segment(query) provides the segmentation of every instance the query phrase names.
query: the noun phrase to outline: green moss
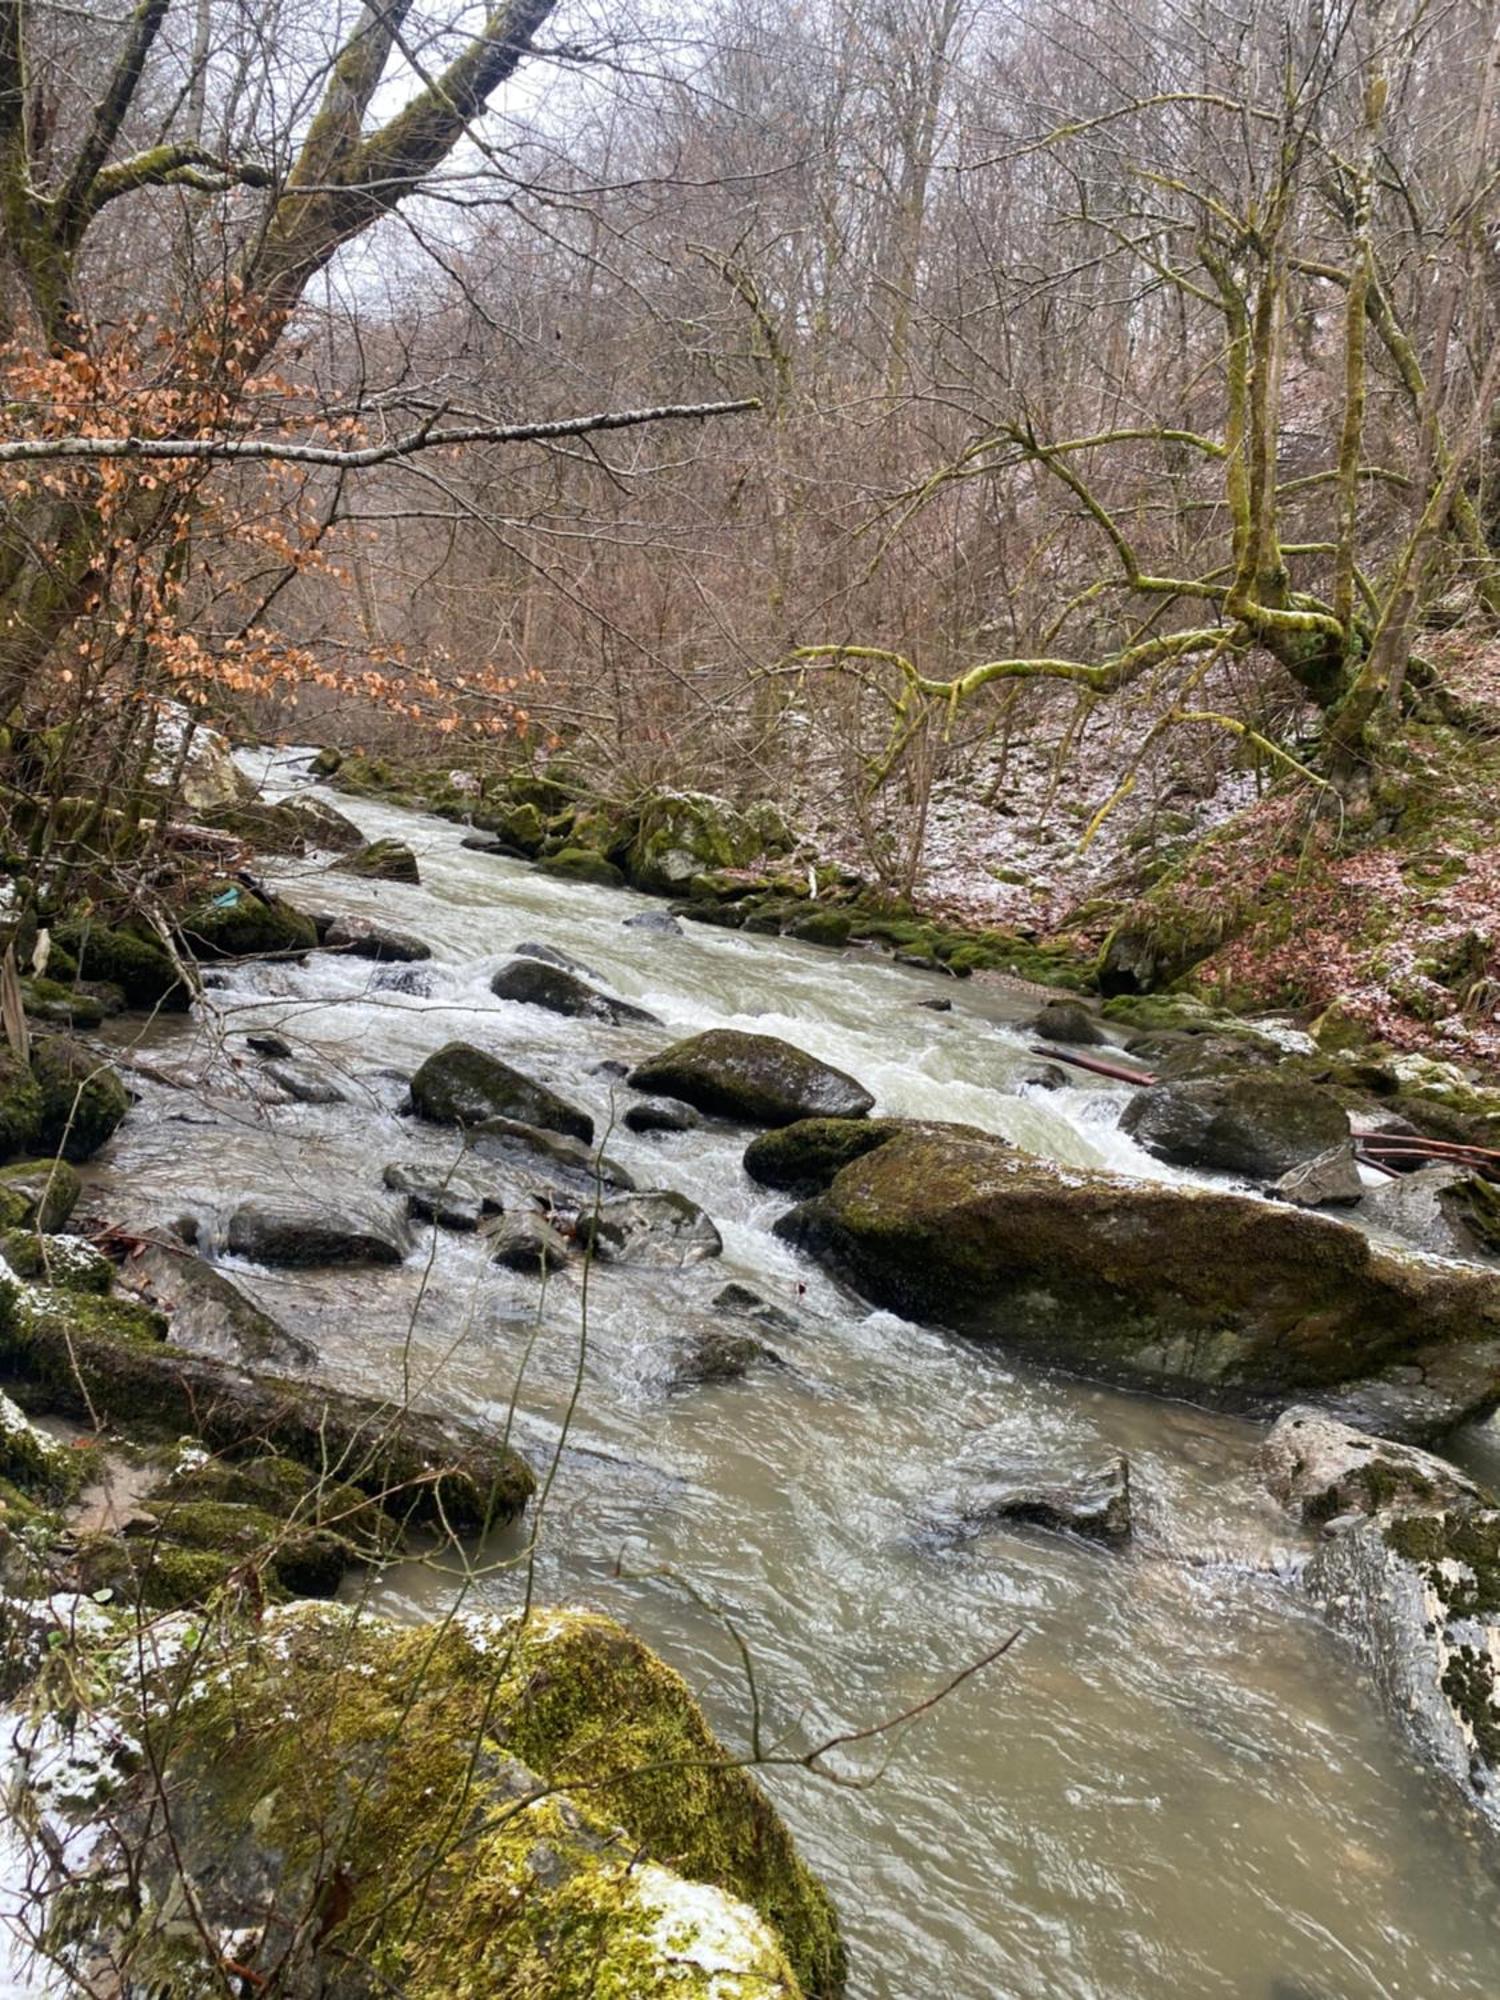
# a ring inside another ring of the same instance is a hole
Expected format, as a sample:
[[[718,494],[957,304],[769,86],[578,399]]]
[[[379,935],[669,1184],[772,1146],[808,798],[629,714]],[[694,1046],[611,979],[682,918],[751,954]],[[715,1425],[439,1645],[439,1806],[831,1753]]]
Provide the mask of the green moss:
[[[157,940],[125,928],[113,928],[88,919],[72,919],[59,924],[53,933],[54,955],[60,945],[75,962],[78,977],[106,982],[121,989],[132,1007],[183,1011],[190,1005],[191,995],[172,959]]]
[[[548,872],[564,878],[611,888],[622,887],[625,881],[625,874],[596,849],[568,846],[555,853],[543,856],[538,865]]]
[[[1417,1514],[1396,1519],[1383,1532],[1388,1548],[1421,1568],[1426,1581],[1452,1618],[1493,1618],[1500,1615],[1500,1512],[1488,1510],[1453,1511],[1440,1514]]]
[[[36,1231],[16,1228],[0,1233],[0,1248],[11,1270],[19,1277],[44,1283],[66,1292],[103,1296],[111,1290],[114,1270],[107,1259],[81,1239],[49,1237]]]
[[[22,1160],[0,1169],[0,1228],[21,1228],[53,1233],[65,1226],[81,1195],[81,1183],[75,1169],[63,1159]]]
[[[300,953],[315,948],[318,941],[314,920],[277,898],[260,896],[237,882],[213,882],[193,908],[183,917],[180,928],[189,951],[197,960],[212,960]]]
[[[56,1503],[75,1493],[83,1482],[80,1456],[58,1441],[37,1429],[11,1400],[0,1391],[0,1479],[25,1493],[30,1500]]]
[[[795,917],[785,925],[785,933],[793,938],[827,947],[840,948],[848,943],[854,928],[854,920],[845,909],[817,907]]]
[[[57,1035],[34,1043],[31,1066],[41,1091],[42,1113],[39,1141],[42,1149],[59,1153],[68,1161],[82,1161],[91,1158],[113,1133],[129,1111],[130,1098],[121,1079],[108,1063],[79,1044]]]
[[[89,1029],[98,1027],[110,1012],[119,1011],[108,1006],[102,993],[78,990],[48,978],[31,978],[22,983],[23,1010],[32,1018],[62,1026]]]
[[[0,1157],[29,1152],[37,1145],[44,1121],[42,1086],[32,1071],[8,1047],[0,1046]]]
[[[897,1133],[909,1128],[900,1120],[881,1119],[810,1118],[767,1132],[751,1143],[744,1156],[745,1171],[760,1184],[800,1195],[824,1190],[845,1165],[886,1142]]]
[[[1500,1707],[1493,1663],[1488,1652],[1469,1645],[1459,1645],[1451,1654],[1440,1682],[1443,1692],[1472,1735],[1476,1758],[1489,1766],[1500,1765]]]

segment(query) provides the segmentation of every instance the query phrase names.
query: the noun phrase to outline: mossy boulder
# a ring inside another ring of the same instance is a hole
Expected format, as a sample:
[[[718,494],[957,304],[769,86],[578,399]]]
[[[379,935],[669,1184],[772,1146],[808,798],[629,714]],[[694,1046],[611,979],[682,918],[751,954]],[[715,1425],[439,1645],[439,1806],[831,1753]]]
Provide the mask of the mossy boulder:
[[[319,940],[313,919],[274,896],[260,894],[237,882],[213,883],[182,921],[180,927],[185,946],[195,959],[205,961],[279,955],[297,955],[315,948]]]
[[[56,1503],[74,1494],[82,1482],[80,1455],[36,1426],[9,1397],[0,1391],[0,1482],[45,1503]]]
[[[543,870],[562,878],[608,888],[623,887],[626,879],[622,870],[597,849],[570,845],[550,854],[543,855],[538,864]]]
[[[21,983],[23,1010],[31,1020],[49,1025],[87,1029],[98,1028],[105,1019],[124,1009],[125,1001],[120,989],[97,983],[88,986],[70,985],[48,978],[30,978]]]
[[[65,1228],[82,1193],[82,1184],[75,1170],[64,1159],[48,1159],[19,1161],[0,1169],[0,1228],[36,1230],[50,1234]]]
[[[416,885],[420,884],[420,872],[415,855],[409,845],[387,837],[367,844],[347,854],[335,865],[338,870],[368,880],[386,881]]]
[[[62,946],[76,963],[79,978],[107,983],[121,989],[131,1007],[185,1012],[193,997],[181,971],[158,940],[127,928],[115,928],[88,920],[69,920],[58,925],[53,932],[54,946]]]
[[[767,802],[741,811],[724,799],[706,793],[664,790],[648,795],[639,809],[636,834],[627,857],[626,868],[633,885],[656,894],[683,894],[695,877],[725,870],[748,870],[767,858],[786,853],[796,843],[783,815]]]
[[[1388,1253],[1348,1224],[1240,1195],[1132,1182],[1113,1175],[1055,1168],[982,1137],[916,1130],[897,1135],[841,1169],[828,1189],[781,1219],[776,1232],[809,1252],[877,1304],[1095,1377],[1190,1397],[1216,1406],[1274,1408],[1311,1390],[1356,1384],[1382,1429],[1429,1437],[1500,1402],[1500,1274]]]
[[[1311,1411],[1286,1412],[1266,1443],[1266,1482],[1278,1499],[1324,1530],[1321,1545],[1301,1575],[1304,1587],[1338,1629],[1346,1633],[1369,1668],[1391,1715],[1427,1762],[1453,1782],[1458,1794],[1500,1832],[1500,1501],[1443,1460],[1390,1445]]]
[[[468,1044],[454,1042],[444,1046],[422,1064],[411,1081],[412,1106],[420,1117],[441,1124],[475,1126],[500,1117],[567,1135],[589,1145],[593,1140],[593,1119],[548,1088],[495,1057]]]
[[[1178,1165],[1215,1169],[1269,1181],[1332,1152],[1351,1149],[1349,1116],[1335,1097],[1321,1087],[1266,1074],[1253,1074],[1157,1084],[1134,1093],[1120,1120],[1121,1127],[1154,1155]]]
[[[841,948],[849,942],[855,927],[855,920],[848,910],[836,907],[818,905],[791,919],[784,927],[784,934],[798,940],[829,948]]]
[[[121,1079],[109,1063],[79,1043],[58,1035],[35,1041],[32,1050],[32,1071],[41,1089],[42,1117],[37,1139],[40,1148],[75,1162],[87,1160],[100,1150],[126,1116],[132,1101]]]
[[[46,1235],[30,1229],[9,1229],[0,1234],[0,1251],[11,1271],[18,1277],[39,1282],[59,1290],[102,1297],[111,1293],[115,1269],[107,1258],[81,1237]]]
[[[0,1367],[22,1407],[200,1439],[208,1449],[232,1455],[278,1453],[379,1498],[393,1515],[433,1521],[460,1532],[477,1530],[520,1513],[534,1487],[530,1468],[510,1447],[473,1427],[381,1400],[277,1376],[249,1374],[215,1359],[193,1354],[167,1341],[164,1317],[134,1300],[74,1296],[48,1288],[0,1283]]]
[[[42,1086],[30,1067],[6,1046],[0,1046],[0,1158],[29,1152],[38,1144],[44,1122],[44,1104]]]
[[[284,802],[284,809],[300,831],[306,848],[324,852],[351,853],[364,846],[364,835],[353,821],[325,800],[305,795],[295,795]]]
[[[678,1042],[629,1073],[630,1086],[645,1093],[683,1100],[696,1109],[744,1123],[776,1127],[811,1117],[861,1118],[873,1108],[874,1098],[852,1076],[777,1038],[718,1028]]]
[[[328,779],[338,773],[344,761],[344,753],[335,746],[323,746],[311,760],[310,769],[313,776],[322,779]]]
[[[681,1679],[612,1621],[582,1612],[536,1612],[524,1621],[464,1617],[435,1630],[396,1627],[331,1605],[272,1612],[257,1629],[224,1620],[139,1693],[139,1676],[114,1674],[126,1737],[151,1736],[173,1804],[170,1833],[153,1805],[155,1774],[118,1780],[108,1811],[158,1917],[132,1922],[127,1942],[112,1930],[110,1901],[96,1891],[59,1914],[81,1957],[111,1946],[126,1953],[132,1988],[194,1992],[220,1975],[219,1939],[233,1932],[240,1962],[275,1969],[279,1992],[359,2000],[398,1991],[412,2000],[474,2000],[503,1993],[539,2000],[834,2000],[843,1988],[844,1956],[833,1911],[767,1799],[713,1737]],[[169,1916],[185,1877],[200,1924],[186,1927]]]
[[[744,1169],[751,1179],[762,1185],[803,1196],[824,1190],[843,1167],[910,1127],[903,1121],[888,1118],[807,1118],[767,1132],[751,1142],[743,1158]]]

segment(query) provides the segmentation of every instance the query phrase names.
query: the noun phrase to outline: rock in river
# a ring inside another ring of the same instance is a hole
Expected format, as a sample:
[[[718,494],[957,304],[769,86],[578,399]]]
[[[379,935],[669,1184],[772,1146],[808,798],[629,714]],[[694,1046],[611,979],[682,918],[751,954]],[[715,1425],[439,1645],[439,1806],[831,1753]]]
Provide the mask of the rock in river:
[[[1270,1181],[1331,1151],[1352,1152],[1348,1114],[1333,1096],[1316,1086],[1253,1073],[1158,1084],[1135,1093],[1121,1118],[1121,1127],[1153,1154],[1180,1166],[1215,1169]]]
[[[1226,1192],[1181,1189],[1046,1165],[979,1136],[904,1130],[839,1170],[828,1190],[790,1212],[776,1227],[877,1304],[1095,1376],[1226,1406],[1274,1406],[1333,1385],[1419,1376],[1421,1395],[1392,1402],[1384,1420],[1405,1435],[1431,1435],[1500,1401],[1500,1274],[1390,1253],[1347,1224],[1286,1206]]]
[[[577,1231],[580,1243],[590,1246],[602,1262],[680,1267],[722,1254],[722,1239],[712,1220],[689,1198],[672,1190],[655,1190],[607,1199],[580,1214]]]
[[[341,1212],[326,1205],[260,1197],[241,1202],[229,1219],[225,1245],[231,1253],[259,1263],[275,1266],[310,1266],[351,1263],[397,1264],[403,1261],[409,1247],[404,1229],[385,1208],[359,1214]]]
[[[1390,1712],[1428,1762],[1448,1776],[1493,1828],[1500,1832],[1500,1508],[1492,1496],[1438,1458],[1393,1448],[1306,1410],[1286,1412],[1265,1446],[1268,1481],[1278,1498],[1325,1525],[1323,1542],[1303,1573],[1304,1586],[1368,1664]]]
[[[324,935],[324,946],[350,955],[380,962],[410,963],[426,961],[432,957],[431,948],[423,941],[360,916],[344,915],[335,918]]]
[[[965,1488],[959,1503],[964,1526],[972,1532],[1004,1524],[1030,1525],[1052,1530],[1067,1531],[1115,1545],[1128,1539],[1132,1531],[1129,1463],[1123,1455],[1117,1455],[1107,1463],[1072,1474],[1046,1462],[1015,1460],[981,1475]]]
[[[436,1123],[476,1126],[487,1119],[506,1118],[568,1135],[587,1144],[593,1142],[593,1119],[549,1089],[492,1055],[459,1041],[444,1046],[421,1065],[411,1082],[412,1104],[418,1115]]]
[[[530,955],[516,957],[498,971],[491,981],[491,993],[502,999],[535,1006],[566,1016],[620,1024],[660,1025],[657,1018],[647,1010],[598,990],[574,972]]]
[[[633,1087],[648,1093],[680,1099],[703,1111],[744,1123],[776,1127],[809,1117],[858,1118],[869,1112],[875,1100],[853,1077],[776,1038],[717,1028],[677,1043],[635,1069],[628,1078]]]

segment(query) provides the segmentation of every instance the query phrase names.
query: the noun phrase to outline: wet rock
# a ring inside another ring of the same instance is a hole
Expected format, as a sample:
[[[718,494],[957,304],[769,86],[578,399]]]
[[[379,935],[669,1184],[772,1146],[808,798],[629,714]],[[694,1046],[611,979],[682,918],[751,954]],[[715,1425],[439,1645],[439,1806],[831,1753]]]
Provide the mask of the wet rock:
[[[293,1057],[294,1052],[292,1046],[284,1037],[273,1033],[255,1033],[246,1036],[246,1043],[251,1052],[263,1057],[280,1060]]]
[[[431,948],[420,939],[360,916],[341,916],[335,918],[325,934],[323,942],[328,948],[340,950],[349,955],[386,963],[415,963],[432,958]]]
[[[1500,1831],[1500,1510],[1492,1496],[1442,1461],[1423,1453],[1402,1453],[1309,1412],[1291,1411],[1267,1441],[1267,1470],[1274,1492],[1308,1519],[1325,1521],[1325,1538],[1303,1573],[1304,1586],[1334,1626],[1347,1634],[1371,1670],[1391,1714],[1427,1761],[1452,1780],[1466,1800]]]
[[[513,843],[506,840],[498,832],[481,830],[466,834],[459,843],[463,849],[491,855],[518,856],[522,853]]]
[[[1385,1252],[1362,1232],[1324,1216],[1235,1194],[1159,1186],[1044,1164],[983,1138],[910,1130],[841,1168],[827,1191],[784,1216],[776,1232],[813,1255],[878,1305],[1026,1352],[1082,1373],[1232,1407],[1275,1406],[1344,1384],[1392,1391],[1382,1424],[1420,1438],[1500,1401],[1500,1274]]]
[[[1267,1489],[1282,1506],[1297,1512],[1305,1524],[1318,1525],[1353,1515],[1436,1510],[1482,1504],[1484,1496],[1478,1485],[1445,1459],[1414,1447],[1364,1433],[1315,1408],[1297,1405],[1283,1411],[1261,1446],[1260,1467]]]
[[[405,1195],[409,1216],[460,1231],[475,1231],[486,1216],[501,1212],[502,1203],[470,1178],[427,1163],[393,1161],[383,1169],[383,1184],[388,1190]]]
[[[831,1117],[806,1119],[773,1130],[752,1141],[742,1160],[747,1175],[761,1185],[803,1195],[815,1194],[827,1188],[845,1165],[895,1138],[917,1134],[966,1137],[999,1147],[1009,1143],[978,1128],[933,1121]]]
[[[160,1730],[162,1768],[108,1777],[115,1787],[102,1818],[128,1853],[147,1916],[132,1932],[132,1971],[144,1990],[207,1991],[222,1983],[225,1939],[253,1966],[275,1964],[278,1992],[346,2000],[395,1991],[419,2000],[480,1992],[560,2000],[567,1992],[645,2000],[838,2000],[845,1963],[834,1911],[763,1792],[716,1740],[682,1680],[614,1621],[577,1609],[534,1609],[526,1620],[464,1615],[437,1631],[404,1627],[343,1606],[307,1604],[251,1621],[215,1621],[198,1650],[146,1689],[129,1671],[94,1672],[120,1705],[105,1724],[125,1742],[149,1740],[162,1715],[192,1714],[191,1728]],[[437,1802],[456,1800],[459,1865],[432,1867]],[[337,1818],[339,1870],[329,1874],[330,1806],[353,1790],[360,1805]],[[301,1920],[327,1900],[329,1880],[339,1883],[337,1923]],[[172,1838],[161,1836],[161,1789],[174,1800]],[[189,1898],[198,1923],[173,1922],[174,1895]],[[92,1903],[79,1925],[109,1923]],[[420,1895],[392,1896],[392,1885],[416,1882]],[[120,1858],[108,1847],[99,1861],[114,1876]]]
[[[32,1042],[31,1069],[40,1091],[40,1124],[34,1139],[39,1150],[61,1155],[72,1163],[88,1160],[107,1142],[129,1111],[131,1098],[118,1074],[105,1058],[68,1037],[52,1036]]]
[[[410,1245],[402,1228],[390,1214],[379,1210],[364,1214],[342,1213],[330,1206],[261,1197],[242,1202],[232,1213],[226,1231],[226,1248],[233,1254],[261,1264],[292,1267],[361,1263],[394,1264],[402,1262]]]
[[[1068,1087],[1073,1081],[1068,1072],[1056,1064],[1048,1062],[1029,1065],[1017,1073],[1015,1081],[1018,1088],[1025,1087],[1052,1090]]]
[[[1269,1181],[1330,1152],[1350,1148],[1349,1116],[1337,1099],[1317,1086],[1282,1080],[1268,1073],[1160,1084],[1139,1090],[1128,1103],[1119,1124],[1150,1152],[1177,1165],[1220,1170]]]
[[[191,1249],[168,1238],[144,1238],[134,1248],[119,1277],[123,1288],[165,1317],[175,1346],[249,1366],[277,1369],[310,1367],[317,1358],[313,1345],[284,1326],[250,1298],[231,1274],[215,1268]]]
[[[1045,1040],[1069,1045],[1106,1047],[1116,1045],[1116,1038],[1096,1012],[1080,1001],[1051,1001],[1042,1008],[1032,1025],[1032,1031]]]
[[[918,1007],[931,1011],[941,1013],[950,1013],[954,1010],[951,999],[938,997],[921,1000],[915,1003]]]
[[[563,878],[602,887],[617,888],[623,886],[626,878],[623,872],[597,849],[570,846],[540,858],[537,865],[547,872]]]
[[[634,1191],[635,1183],[631,1175],[615,1161],[574,1138],[512,1119],[492,1118],[468,1129],[467,1139],[473,1153],[481,1159],[493,1161],[534,1180],[539,1173],[550,1179],[561,1177],[564,1182],[591,1192],[600,1185],[624,1192]]]
[[[682,928],[677,918],[668,911],[654,910],[643,910],[623,920],[624,927],[666,935],[683,936]]]
[[[1425,1251],[1444,1256],[1500,1255],[1500,1188],[1463,1168],[1444,1164],[1427,1165],[1368,1191],[1364,1210],[1369,1219]]]
[[[350,853],[365,845],[364,835],[351,819],[328,802],[314,797],[298,795],[285,800],[285,809],[300,826],[307,847],[323,852]]]
[[[719,1310],[750,1318],[768,1330],[785,1335],[797,1332],[801,1324],[796,1317],[763,1297],[752,1288],[733,1280],[716,1294],[712,1302]]]
[[[64,1228],[81,1196],[82,1186],[76,1171],[65,1160],[55,1159],[20,1161],[0,1169],[0,1229],[25,1228],[51,1234]]]
[[[1303,1207],[1352,1206],[1362,1201],[1366,1191],[1354,1155],[1352,1144],[1345,1143],[1293,1168],[1271,1184],[1269,1191],[1275,1197]]]
[[[696,1128],[701,1124],[700,1115],[689,1105],[671,1100],[648,1097],[631,1104],[624,1113],[624,1123],[629,1130],[639,1133],[658,1132],[678,1133]]]
[[[422,998],[432,998],[438,990],[432,974],[418,965],[384,965],[373,975],[372,984],[375,990]]]
[[[192,998],[187,980],[158,939],[94,923],[70,921],[54,927],[53,943],[65,949],[77,963],[80,977],[106,982],[122,990],[131,1007],[185,1011]]]
[[[785,1367],[782,1357],[764,1342],[745,1331],[729,1328],[703,1327],[672,1344],[667,1386],[673,1392],[741,1380],[756,1366]]]
[[[132,1300],[85,1300],[36,1288],[23,1297],[0,1301],[0,1367],[12,1380],[12,1394],[23,1407],[198,1439],[210,1450],[229,1454],[278,1452],[379,1498],[385,1510],[402,1519],[436,1520],[464,1533],[519,1513],[535,1485],[525,1461],[500,1441],[468,1425],[371,1397],[355,1396],[324,1385],[242,1370],[169,1343],[160,1317]]]
[[[720,1255],[723,1247],[719,1231],[707,1214],[687,1197],[672,1190],[654,1190],[604,1200],[580,1214],[575,1234],[581,1247],[590,1248],[597,1259],[613,1263],[681,1267]]]
[[[387,838],[372,842],[345,856],[335,865],[338,870],[366,879],[420,885],[420,874],[416,858],[411,848],[402,842]]]
[[[559,948],[533,941],[522,941],[513,947],[512,958],[529,958],[587,980],[594,980],[598,976],[577,958]]]
[[[310,1064],[280,1061],[266,1063],[263,1073],[293,1101],[321,1106],[346,1102],[346,1093],[324,1073]]]
[[[974,1531],[998,1525],[1017,1524],[1069,1532],[1115,1545],[1129,1539],[1133,1529],[1129,1463],[1122,1453],[1100,1466],[1075,1473],[1064,1472],[1044,1461],[1014,1460],[975,1479],[960,1498],[963,1522]]]
[[[718,1028],[677,1043],[632,1071],[629,1081],[642,1092],[684,1100],[702,1111],[752,1125],[781,1126],[808,1117],[859,1118],[872,1109],[874,1098],[853,1077],[776,1038]]]
[[[628,1076],[631,1065],[621,1059],[608,1059],[589,1066],[588,1075],[618,1081],[623,1080]]]
[[[529,956],[517,957],[494,974],[490,991],[500,999],[536,1006],[565,1016],[621,1024],[660,1025],[658,1019],[647,1010],[600,991],[570,971]]]
[[[449,1043],[424,1062],[411,1081],[412,1104],[418,1115],[432,1122],[476,1126],[487,1120],[501,1118],[569,1135],[587,1145],[593,1141],[594,1123],[588,1114],[572,1106],[547,1087],[496,1058],[466,1043]]]
[[[569,1260],[570,1247],[566,1238],[540,1213],[529,1209],[505,1214],[490,1233],[491,1261],[506,1268],[530,1274],[541,1275],[563,1267]]]
[[[315,921],[277,897],[258,892],[239,881],[220,881],[211,884],[194,908],[182,920],[180,928],[184,944],[194,960],[206,961],[271,956],[298,956],[316,947],[318,939]]]

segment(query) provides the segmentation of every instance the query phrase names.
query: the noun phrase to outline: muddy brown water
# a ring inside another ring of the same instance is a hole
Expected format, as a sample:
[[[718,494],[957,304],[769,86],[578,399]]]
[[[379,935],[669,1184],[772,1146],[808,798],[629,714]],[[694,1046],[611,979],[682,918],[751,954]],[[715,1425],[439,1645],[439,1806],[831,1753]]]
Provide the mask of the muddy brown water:
[[[724,1257],[680,1272],[595,1270],[585,1323],[576,1275],[538,1284],[487,1265],[475,1239],[421,1229],[399,1270],[240,1272],[269,1306],[314,1340],[330,1377],[365,1390],[399,1391],[495,1425],[511,1410],[534,1457],[554,1441],[578,1387],[563,1470],[540,1528],[538,1595],[596,1603],[629,1622],[685,1674],[727,1742],[744,1746],[750,1703],[720,1609],[750,1645],[768,1729],[796,1749],[911,1707],[1014,1630],[1011,1653],[880,1747],[844,1758],[845,1786],[778,1769],[765,1780],[841,1907],[857,2000],[1465,2000],[1500,1993],[1500,1875],[1494,1851],[1393,1730],[1355,1659],[1299,1598],[1293,1578],[1305,1545],[1255,1484],[1258,1425],[1053,1377],[856,1302],[769,1234],[785,1203],[742,1175],[743,1133],[713,1123],[685,1134],[608,1138],[641,1185],[680,1188],[718,1220]],[[1046,1157],[1172,1179],[1114,1128],[1123,1097],[1109,1087],[1027,1091],[1022,999],[860,957],[688,925],[678,937],[625,926],[648,903],[463,849],[456,826],[340,798],[369,834],[405,838],[420,854],[422,887],[364,884],[312,862],[277,871],[304,907],[370,913],[428,940],[435,961],[410,970],[329,957],[233,972],[195,1017],[138,1033],[140,1106],[90,1175],[93,1206],[136,1227],[194,1214],[212,1249],[236,1200],[254,1191],[377,1203],[386,1160],[454,1158],[453,1137],[400,1116],[405,1077],[430,1050],[459,1036],[493,1048],[609,1121],[622,1093],[597,1064],[637,1059],[665,1039],[659,1030],[581,1024],[492,998],[488,977],[523,938],[563,947],[678,1033],[725,1023],[783,1036],[855,1072],[889,1112],[970,1120]],[[950,1543],[932,1532],[966,1475],[1018,1451],[1079,1465],[1121,1448],[1132,1457],[1139,1526],[1123,1555],[1031,1531]],[[714,1293],[736,1278],[800,1315],[796,1333],[774,1337],[788,1368],[674,1396],[664,1386],[673,1331],[715,1319]],[[523,1587],[515,1531],[457,1560],[410,1560],[359,1586],[381,1610],[431,1618],[455,1596],[502,1607]],[[342,1081],[343,1105],[264,1104],[243,1036],[273,1030]],[[951,1014],[916,1005],[941,991]]]

